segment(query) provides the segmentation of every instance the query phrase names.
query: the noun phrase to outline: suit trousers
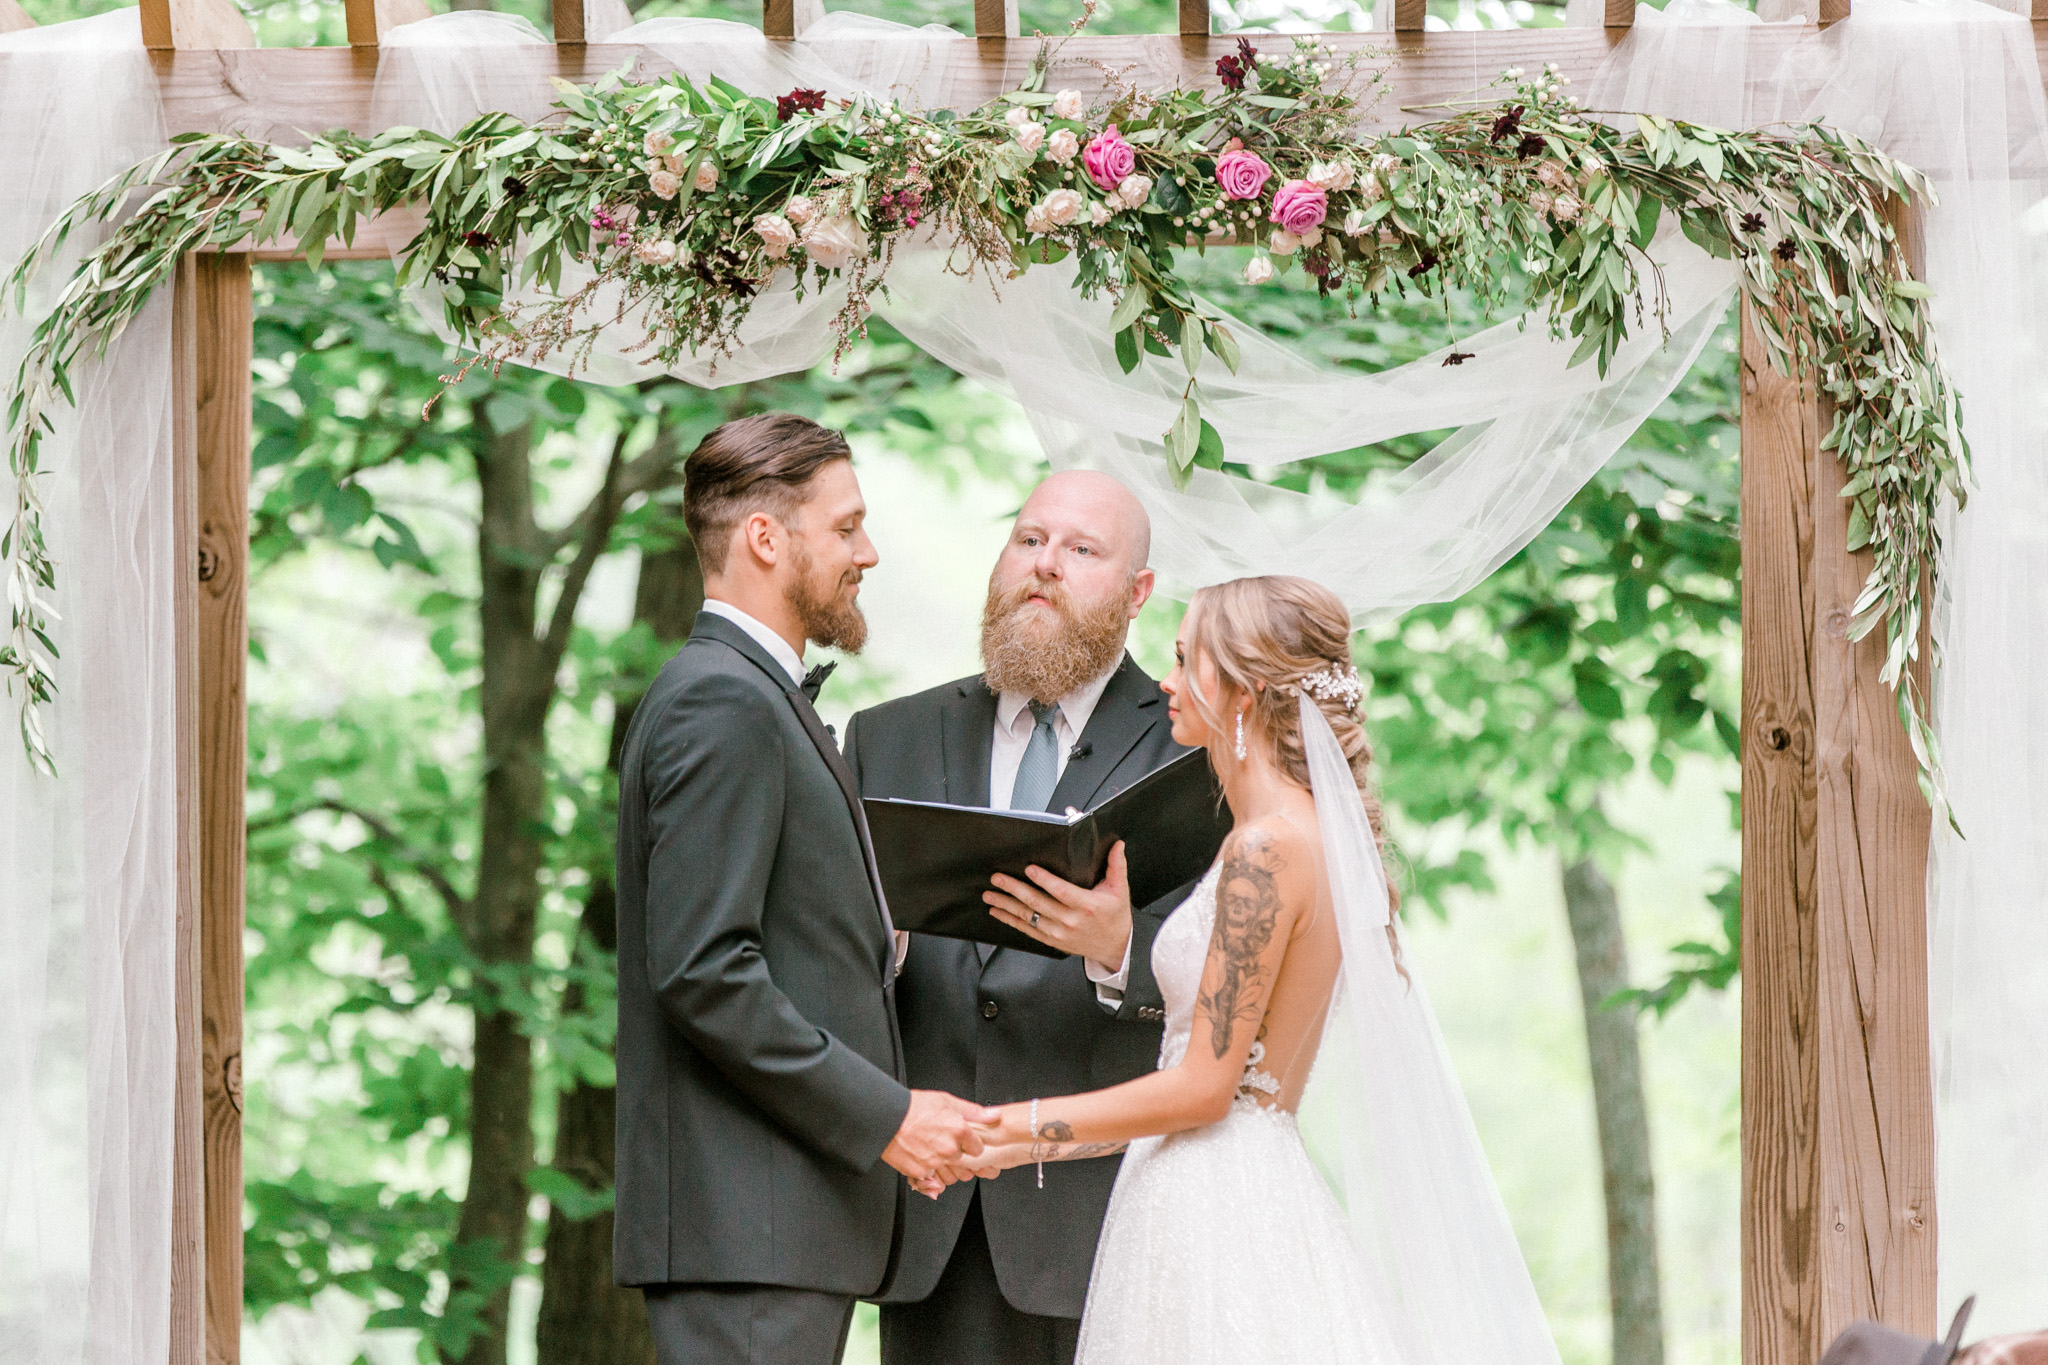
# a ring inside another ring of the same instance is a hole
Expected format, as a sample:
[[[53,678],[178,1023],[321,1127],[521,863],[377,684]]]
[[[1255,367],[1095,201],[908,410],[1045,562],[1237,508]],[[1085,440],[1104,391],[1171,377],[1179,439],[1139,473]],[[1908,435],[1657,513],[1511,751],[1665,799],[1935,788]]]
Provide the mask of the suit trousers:
[[[844,1352],[856,1300],[850,1295],[773,1286],[676,1284],[647,1286],[643,1288],[658,1365],[838,1365]]]
[[[882,1365],[1072,1365],[1077,1350],[1080,1320],[1022,1313],[1004,1299],[995,1274],[977,1189],[948,1262],[931,1296],[919,1302],[880,1307]]]

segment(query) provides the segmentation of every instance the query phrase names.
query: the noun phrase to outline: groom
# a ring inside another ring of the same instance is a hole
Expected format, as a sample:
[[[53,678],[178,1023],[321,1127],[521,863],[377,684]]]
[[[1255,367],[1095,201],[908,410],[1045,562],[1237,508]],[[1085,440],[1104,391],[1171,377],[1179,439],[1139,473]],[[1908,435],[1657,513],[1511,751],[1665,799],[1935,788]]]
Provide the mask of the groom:
[[[1128,626],[1152,591],[1148,519],[1132,494],[1105,475],[1071,470],[1050,476],[1026,500],[990,579],[982,632],[983,673],[859,713],[847,727],[846,754],[865,795],[1051,811],[1095,806],[1178,754],[1159,687],[1123,652]],[[1164,1015],[1149,961],[1152,938],[1184,891],[1135,912],[1106,892],[1072,923],[1055,917],[1048,901],[1036,933],[1075,956],[1059,959],[927,935],[912,935],[898,990],[910,1080],[992,1104],[1099,1088],[1155,1070]],[[1067,1365],[1073,1359],[1096,1243],[1120,1158],[1047,1164],[1042,1185],[1028,1168],[996,1181],[955,1184],[938,1200],[910,1199],[899,1260],[880,1297],[883,1365]]]
[[[631,723],[622,757],[617,842],[619,1019],[615,1271],[620,1284],[642,1286],[661,1365],[837,1365],[856,1299],[883,1283],[909,1179],[952,1178],[982,1148],[973,1126],[996,1115],[942,1093],[909,1089],[895,1012],[896,947],[852,777],[811,705],[817,682],[802,669],[807,641],[858,651],[867,631],[856,601],[863,572],[878,563],[844,438],[801,417],[776,413],[729,422],[706,437],[685,463],[685,518],[703,566],[706,600],[687,644],[661,671]]]

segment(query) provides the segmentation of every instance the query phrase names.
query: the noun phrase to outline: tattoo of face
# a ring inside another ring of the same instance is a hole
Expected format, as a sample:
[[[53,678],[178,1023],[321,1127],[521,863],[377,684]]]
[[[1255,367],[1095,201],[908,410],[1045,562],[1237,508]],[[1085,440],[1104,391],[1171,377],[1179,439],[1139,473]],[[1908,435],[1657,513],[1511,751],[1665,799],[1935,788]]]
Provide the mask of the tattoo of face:
[[[1220,1060],[1229,1053],[1238,1020],[1256,1025],[1263,1024],[1263,1008],[1256,991],[1265,973],[1260,959],[1271,944],[1281,906],[1276,877],[1283,864],[1269,836],[1253,829],[1233,841],[1222,862],[1217,889],[1217,912],[1209,955],[1221,963],[1215,986],[1201,994],[1196,1007],[1210,1022],[1214,1055]]]
[[[1036,1161],[1080,1160],[1115,1154],[1124,1151],[1127,1144],[1119,1141],[1065,1145],[1049,1142],[1034,1142],[1030,1148],[1030,1159]]]

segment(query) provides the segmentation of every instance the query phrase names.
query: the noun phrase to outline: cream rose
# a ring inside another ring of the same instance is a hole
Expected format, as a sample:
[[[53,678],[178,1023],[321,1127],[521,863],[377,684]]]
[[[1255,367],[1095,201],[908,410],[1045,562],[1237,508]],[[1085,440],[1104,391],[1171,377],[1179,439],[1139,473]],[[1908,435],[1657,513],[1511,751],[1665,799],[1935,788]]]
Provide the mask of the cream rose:
[[[646,264],[665,267],[673,265],[678,257],[678,250],[675,242],[665,239],[660,239],[640,243],[633,249],[637,259]]]
[[[694,187],[697,192],[702,193],[712,191],[719,184],[720,174],[717,163],[708,158],[699,164],[694,179]]]
[[[1357,192],[1360,199],[1367,204],[1375,203],[1383,197],[1384,191],[1377,176],[1368,172],[1357,182]]]
[[[1152,178],[1135,173],[1125,177],[1108,197],[1111,207],[1120,210],[1136,209],[1147,200],[1153,187]]]
[[[1356,176],[1351,163],[1345,159],[1329,163],[1313,162],[1306,178],[1312,184],[1329,192],[1342,192],[1350,189],[1355,182]]]
[[[1268,257],[1255,255],[1244,268],[1243,277],[1247,284],[1257,285],[1269,282],[1274,278],[1275,269]]]
[[[1272,254],[1280,256],[1292,256],[1303,244],[1303,238],[1283,229],[1276,229],[1270,235],[1268,247]]]
[[[1013,126],[1013,135],[1017,143],[1027,151],[1035,156],[1045,144],[1047,135],[1046,127],[1041,123],[1026,120]]]
[[[1364,210],[1354,209],[1346,213],[1340,229],[1345,236],[1355,237],[1362,235],[1368,228]]]
[[[1071,129],[1060,129],[1052,132],[1046,142],[1046,155],[1056,163],[1067,164],[1078,154],[1080,145],[1077,135]]]
[[[1098,201],[1091,204],[1089,213],[1090,221],[1093,226],[1100,227],[1108,223],[1113,215],[1111,209],[1102,202]]]
[[[1063,188],[1052,191],[1042,202],[1041,206],[1056,227],[1065,227],[1076,221],[1085,203],[1084,197],[1076,190]]]
[[[664,156],[675,144],[676,140],[672,132],[650,132],[643,138],[643,149],[646,155],[653,157]]]
[[[658,198],[665,200],[674,199],[680,190],[680,181],[678,176],[664,169],[651,172],[649,176],[649,184],[652,191]]]
[[[1024,122],[1032,121],[1032,114],[1029,108],[1022,106],[1014,106],[1005,113],[1005,122],[1013,130],[1017,128]]]
[[[807,196],[798,195],[790,197],[785,206],[784,215],[791,223],[799,225],[805,224],[815,216],[816,208],[814,201]]]
[[[1086,100],[1080,91],[1073,89],[1065,89],[1056,94],[1050,108],[1051,116],[1064,120],[1079,121],[1085,117],[1087,106]]]
[[[1042,203],[1028,208],[1024,217],[1024,225],[1027,232],[1035,236],[1041,236],[1053,232],[1055,228],[1048,211]]]
[[[776,214],[763,214],[754,219],[753,231],[762,241],[765,254],[771,259],[781,259],[787,251],[797,240],[796,228],[784,216]]]
[[[800,238],[801,245],[812,262],[827,269],[841,269],[868,251],[867,237],[854,219],[843,216],[814,220],[804,228]]]

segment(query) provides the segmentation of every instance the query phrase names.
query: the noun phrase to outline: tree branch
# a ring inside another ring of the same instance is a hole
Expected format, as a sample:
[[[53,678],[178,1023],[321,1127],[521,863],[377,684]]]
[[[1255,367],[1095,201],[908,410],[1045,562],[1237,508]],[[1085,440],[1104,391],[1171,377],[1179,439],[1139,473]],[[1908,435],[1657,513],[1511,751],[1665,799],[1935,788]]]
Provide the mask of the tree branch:
[[[301,816],[318,811],[351,817],[362,823],[378,841],[388,845],[402,862],[435,890],[458,925],[467,923],[471,901],[462,895],[447,874],[425,854],[414,848],[388,823],[375,814],[338,800],[321,798],[296,807],[249,819],[246,827],[251,833],[291,823]],[[372,878],[376,881],[377,873],[373,869]]]
[[[541,645],[545,675],[551,678],[567,648],[580,596],[597,561],[607,549],[621,509],[632,496],[667,483],[680,457],[674,427],[662,427],[646,452],[628,462],[623,454],[632,430],[629,426],[616,436],[602,486],[568,530],[577,543],[576,554],[566,571]]]

